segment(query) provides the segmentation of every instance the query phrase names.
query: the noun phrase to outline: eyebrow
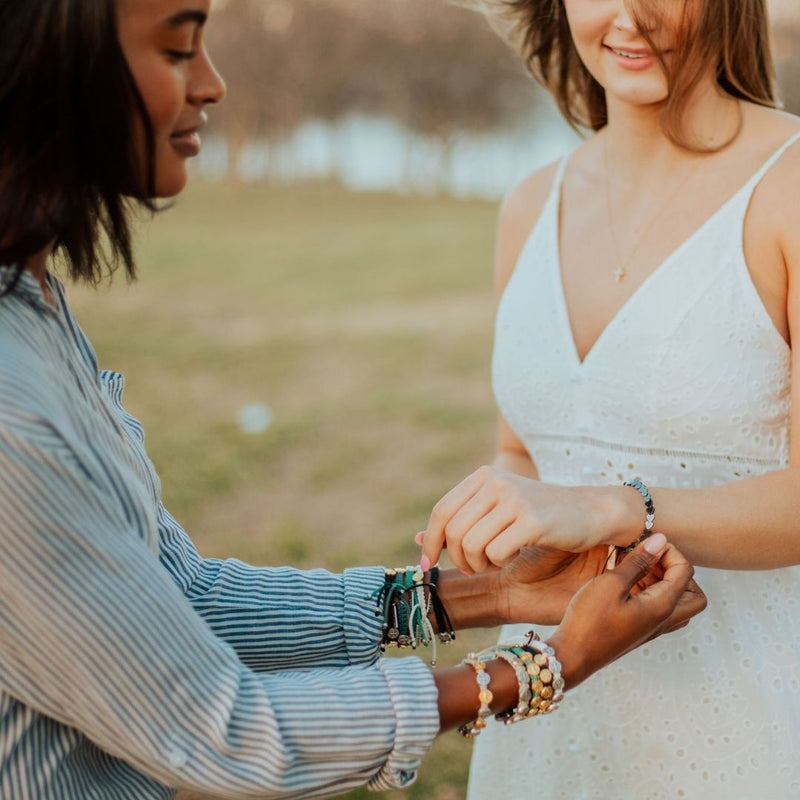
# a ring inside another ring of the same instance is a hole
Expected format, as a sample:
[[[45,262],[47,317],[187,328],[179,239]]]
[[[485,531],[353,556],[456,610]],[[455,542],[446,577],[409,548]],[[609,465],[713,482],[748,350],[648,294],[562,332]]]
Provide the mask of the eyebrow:
[[[176,28],[189,23],[194,23],[202,27],[207,22],[207,14],[198,10],[185,10],[177,13],[166,20],[164,24],[168,27],[172,28]]]

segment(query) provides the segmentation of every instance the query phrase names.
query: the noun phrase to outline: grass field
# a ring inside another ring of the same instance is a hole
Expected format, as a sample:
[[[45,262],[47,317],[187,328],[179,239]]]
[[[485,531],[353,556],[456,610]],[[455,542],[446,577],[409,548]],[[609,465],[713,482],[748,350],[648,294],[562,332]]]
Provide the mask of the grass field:
[[[197,185],[171,209],[141,227],[138,242],[139,282],[129,287],[118,277],[110,289],[71,291],[78,316],[97,348],[101,365],[127,374],[126,406],[146,424],[149,451],[161,474],[167,505],[190,532],[205,556],[236,556],[258,564],[286,563],[339,569],[358,564],[410,562],[419,554],[412,536],[425,525],[430,508],[443,492],[493,454],[494,416],[489,375],[492,328],[491,256],[495,210],[491,203],[349,194],[328,185],[291,188]],[[406,792],[368,797],[458,800],[464,796],[469,745],[452,733],[438,742],[416,785]],[[255,402],[271,409],[273,424],[262,434],[244,434],[237,423],[239,409]],[[494,635],[481,631],[454,644],[449,661]]]

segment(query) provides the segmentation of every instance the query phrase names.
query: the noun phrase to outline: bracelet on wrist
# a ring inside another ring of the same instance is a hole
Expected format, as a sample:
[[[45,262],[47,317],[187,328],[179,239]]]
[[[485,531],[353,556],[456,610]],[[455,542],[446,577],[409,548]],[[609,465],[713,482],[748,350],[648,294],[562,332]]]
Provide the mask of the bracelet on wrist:
[[[646,512],[643,530],[639,537],[626,547],[622,548],[622,553],[629,553],[637,546],[651,535],[653,531],[655,512],[654,504],[648,487],[639,479],[631,479],[623,483],[623,486],[627,486],[636,490],[641,496],[644,501]]]
[[[552,647],[530,631],[523,643],[504,643],[467,656],[462,663],[473,665],[497,659],[506,661],[514,670],[518,683],[518,697],[514,706],[495,715],[495,719],[508,725],[557,710],[564,696],[565,683],[561,674],[561,666]],[[482,703],[475,721],[458,730],[468,738],[476,738],[485,727],[487,714]]]
[[[446,609],[438,594],[437,586],[439,572],[436,566],[426,575],[417,565],[393,569],[384,569],[384,584],[366,598],[375,601],[375,615],[382,618],[380,648],[383,653],[388,647],[409,648],[415,649],[419,646],[432,646],[431,666],[435,666],[437,661],[437,642],[448,643],[454,640],[456,635]],[[436,622],[438,633],[434,631],[431,614]]]
[[[461,663],[472,666],[475,672],[476,681],[478,688],[479,709],[476,719],[470,723],[459,727],[458,732],[466,738],[476,738],[486,726],[486,720],[491,714],[490,705],[493,699],[493,694],[489,687],[491,680],[490,676],[486,669],[485,661],[481,660],[476,653],[470,653]]]

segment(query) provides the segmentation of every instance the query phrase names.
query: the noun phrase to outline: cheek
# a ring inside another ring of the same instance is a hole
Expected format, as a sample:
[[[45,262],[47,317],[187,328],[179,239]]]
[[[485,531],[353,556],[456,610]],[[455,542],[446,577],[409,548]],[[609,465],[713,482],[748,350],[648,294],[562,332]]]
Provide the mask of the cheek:
[[[148,57],[128,61],[133,77],[148,114],[149,119],[157,138],[166,127],[171,131],[182,110],[183,99],[174,71],[150,53]]]
[[[162,75],[155,75],[139,84],[140,91],[156,136],[171,133],[183,107],[183,97],[175,88],[172,83]]]
[[[592,52],[598,49],[602,44],[605,34],[608,30],[607,15],[600,15],[592,7],[592,3],[583,2],[565,3],[566,15],[574,45],[579,54],[584,61],[591,56]]]

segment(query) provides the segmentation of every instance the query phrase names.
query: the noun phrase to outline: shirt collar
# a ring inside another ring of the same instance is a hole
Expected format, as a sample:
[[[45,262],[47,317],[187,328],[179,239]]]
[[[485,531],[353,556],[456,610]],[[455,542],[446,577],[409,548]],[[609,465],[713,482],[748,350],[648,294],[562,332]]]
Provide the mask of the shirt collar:
[[[13,295],[23,298],[34,305],[50,311],[55,309],[47,302],[39,282],[29,270],[24,268],[12,292]],[[0,295],[13,282],[17,267],[0,266]],[[51,286],[53,282],[49,275]]]

